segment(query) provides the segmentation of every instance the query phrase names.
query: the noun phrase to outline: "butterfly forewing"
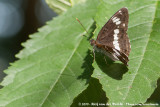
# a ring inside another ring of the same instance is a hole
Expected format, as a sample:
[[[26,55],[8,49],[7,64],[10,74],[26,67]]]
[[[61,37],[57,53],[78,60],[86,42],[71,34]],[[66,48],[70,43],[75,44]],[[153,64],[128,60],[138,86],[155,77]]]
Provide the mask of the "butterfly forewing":
[[[128,18],[129,20],[128,9],[126,8],[121,8],[120,10],[116,12],[102,28],[100,31],[96,40],[97,45],[97,47],[99,43],[99,45],[103,45],[105,47],[112,48],[114,51],[109,52],[114,56],[117,57],[120,61],[127,65],[128,60],[129,62],[128,57],[131,49],[130,44],[130,42],[127,34],[128,26]]]

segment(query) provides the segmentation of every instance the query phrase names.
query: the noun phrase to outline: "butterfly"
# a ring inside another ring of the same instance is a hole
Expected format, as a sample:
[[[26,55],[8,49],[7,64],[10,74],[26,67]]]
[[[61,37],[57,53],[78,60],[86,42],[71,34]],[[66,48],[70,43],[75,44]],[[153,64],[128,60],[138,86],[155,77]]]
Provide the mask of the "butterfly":
[[[125,64],[127,67],[128,65],[129,58],[128,57],[130,53],[131,49],[130,41],[128,35],[127,36],[128,24],[129,15],[128,13],[128,9],[124,7],[117,11],[109,20],[102,28],[99,33],[96,40],[92,39],[90,40],[90,44],[92,45],[94,50],[104,53],[106,55],[114,61],[118,60]]]

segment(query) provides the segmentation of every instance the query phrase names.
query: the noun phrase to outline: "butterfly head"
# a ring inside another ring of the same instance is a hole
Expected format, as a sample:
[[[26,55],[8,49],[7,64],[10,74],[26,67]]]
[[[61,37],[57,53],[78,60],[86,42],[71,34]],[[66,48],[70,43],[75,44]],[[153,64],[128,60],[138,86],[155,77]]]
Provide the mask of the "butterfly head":
[[[91,38],[90,43],[93,47],[96,43],[97,42],[93,39],[92,40]]]

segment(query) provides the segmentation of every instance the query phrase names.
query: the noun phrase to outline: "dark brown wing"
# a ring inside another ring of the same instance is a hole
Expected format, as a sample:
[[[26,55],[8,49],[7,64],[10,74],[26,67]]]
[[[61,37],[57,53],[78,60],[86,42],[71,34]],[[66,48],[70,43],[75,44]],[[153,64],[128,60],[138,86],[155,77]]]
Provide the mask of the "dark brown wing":
[[[129,55],[131,49],[130,48],[130,44],[128,36],[127,37],[128,21],[129,16],[128,13],[128,9],[126,8],[122,8],[116,12],[102,28],[100,31],[96,40],[97,43],[103,45],[113,48],[119,51],[127,56]]]
[[[117,59],[123,63],[127,66],[128,66],[128,60],[129,62],[128,56],[127,56],[123,53],[116,49],[109,47],[105,46],[105,50],[110,53],[113,57]]]

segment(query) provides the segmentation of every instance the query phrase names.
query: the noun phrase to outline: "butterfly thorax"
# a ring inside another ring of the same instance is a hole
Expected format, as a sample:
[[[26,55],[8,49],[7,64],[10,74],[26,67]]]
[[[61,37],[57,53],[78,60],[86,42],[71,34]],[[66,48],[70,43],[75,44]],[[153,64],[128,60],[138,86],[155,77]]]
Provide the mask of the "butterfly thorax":
[[[103,46],[105,46],[99,43],[93,39],[92,40],[91,38],[90,43],[93,47],[97,46],[95,47],[102,48]]]

